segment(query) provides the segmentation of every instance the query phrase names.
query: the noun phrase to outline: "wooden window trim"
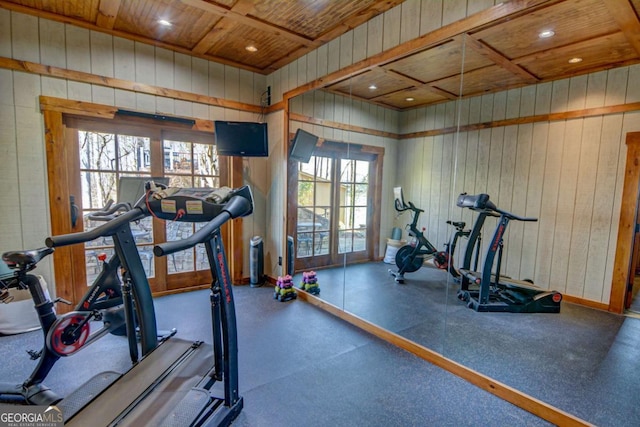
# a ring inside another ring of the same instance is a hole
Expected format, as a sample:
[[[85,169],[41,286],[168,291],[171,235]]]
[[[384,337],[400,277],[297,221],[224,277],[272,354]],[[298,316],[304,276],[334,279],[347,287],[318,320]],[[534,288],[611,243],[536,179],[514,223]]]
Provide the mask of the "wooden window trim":
[[[116,119],[117,108],[112,106],[40,96],[40,108],[43,113],[51,226],[51,235],[65,234],[80,231],[77,227],[73,228],[68,219],[70,215],[69,196],[74,194],[70,186],[72,170],[68,166],[74,162],[76,154],[71,152],[65,130],[68,125],[89,122],[99,127],[104,125],[104,120]],[[75,295],[74,286],[75,281],[86,279],[76,277],[71,254],[73,250],[82,250],[79,245],[57,248],[53,259],[56,296],[75,302],[82,295]],[[228,258],[230,274],[234,283],[244,282],[243,269],[242,218],[225,225],[228,237],[225,242],[227,253],[237,255]],[[227,185],[233,188],[243,185],[242,159],[234,157],[220,157],[221,185]],[[194,135],[205,133],[213,135],[213,121],[196,119],[194,125],[189,128],[182,124],[161,121],[164,128],[174,128],[177,135],[188,133]],[[143,123],[149,124],[150,119],[126,118],[120,131],[130,125],[132,130],[142,128]],[[176,291],[170,290],[155,292],[154,296]],[[224,173],[228,178],[227,182],[222,182]],[[113,131],[104,127],[104,131]],[[59,307],[63,312],[66,307]],[[204,138],[210,142],[209,137]]]

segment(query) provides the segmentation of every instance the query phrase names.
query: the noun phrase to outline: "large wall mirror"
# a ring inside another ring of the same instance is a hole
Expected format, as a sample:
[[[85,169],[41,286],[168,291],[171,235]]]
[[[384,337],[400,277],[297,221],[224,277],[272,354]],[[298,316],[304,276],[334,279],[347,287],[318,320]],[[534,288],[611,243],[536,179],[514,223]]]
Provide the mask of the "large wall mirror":
[[[513,76],[492,66],[462,35],[439,46],[437,51],[423,54],[422,61],[436,61],[451,74],[436,86],[424,85],[419,89],[383,91],[400,74],[425,83],[433,80],[427,68],[413,70],[410,61],[375,68],[328,86],[289,99],[289,132],[292,145],[299,129],[316,143],[311,158],[288,160],[287,231],[294,239],[295,281],[303,281],[303,271],[316,271],[322,301],[431,350],[562,412],[598,425],[607,425],[607,411],[623,411],[632,420],[638,413],[628,398],[640,389],[640,385],[625,382],[625,372],[638,368],[638,348],[638,328],[623,317],[605,312],[612,279],[621,193],[610,189],[622,186],[625,154],[624,133],[640,129],[638,115],[583,117],[573,120],[518,120],[559,110],[570,112],[574,102],[591,103],[617,76],[597,75],[520,88],[473,96],[481,73],[495,73],[496,86]],[[499,257],[501,276],[526,286],[555,290],[564,295],[560,313],[479,312],[468,307],[469,301],[460,296],[462,267],[481,272],[491,250],[495,257],[490,270],[495,274]],[[407,270],[399,282],[394,257],[416,238],[408,233],[412,225],[439,252],[451,247],[458,231],[455,250],[446,258],[425,259]],[[493,211],[458,206],[457,199],[462,192],[472,196],[487,194]],[[406,108],[406,103],[438,96],[442,99],[425,107]],[[507,224],[501,223],[499,210],[514,214]],[[479,234],[472,233],[479,217],[484,222]],[[397,206],[398,193],[400,187],[405,205]],[[372,81],[375,75],[389,79]],[[581,85],[585,91],[572,92]]]

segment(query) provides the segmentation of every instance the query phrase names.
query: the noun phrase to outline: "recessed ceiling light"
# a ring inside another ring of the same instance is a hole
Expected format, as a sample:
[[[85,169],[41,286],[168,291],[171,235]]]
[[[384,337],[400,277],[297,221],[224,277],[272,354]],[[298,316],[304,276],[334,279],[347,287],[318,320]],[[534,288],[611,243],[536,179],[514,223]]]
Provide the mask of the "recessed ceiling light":
[[[249,45],[245,47],[246,50],[250,52],[257,52],[258,50],[259,49],[255,46],[253,45]]]
[[[572,64],[576,64],[582,62],[583,60],[584,59],[577,57],[575,57],[568,60],[568,62]]]
[[[545,30],[543,31],[538,34],[539,38],[549,38],[554,36],[555,34],[555,32],[551,30]]]
[[[376,90],[377,88],[378,87],[374,84],[372,84],[367,88],[371,90]]]
[[[170,27],[171,25],[172,27],[172,23],[166,20],[162,19],[157,21],[159,22],[158,23],[164,26]]]
[[[409,97],[405,98],[405,100],[410,102],[416,100],[412,97]]]

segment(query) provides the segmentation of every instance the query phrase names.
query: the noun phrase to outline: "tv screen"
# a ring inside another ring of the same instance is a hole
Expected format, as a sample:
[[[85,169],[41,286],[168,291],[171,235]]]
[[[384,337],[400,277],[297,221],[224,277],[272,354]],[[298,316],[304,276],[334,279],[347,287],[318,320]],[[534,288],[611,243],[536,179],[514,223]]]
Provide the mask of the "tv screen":
[[[316,147],[318,141],[318,137],[304,130],[299,128],[296,133],[293,142],[290,157],[293,159],[303,163],[308,163]]]
[[[222,121],[214,121],[214,127],[217,151],[218,155],[229,156],[260,157],[268,157],[267,123]]]

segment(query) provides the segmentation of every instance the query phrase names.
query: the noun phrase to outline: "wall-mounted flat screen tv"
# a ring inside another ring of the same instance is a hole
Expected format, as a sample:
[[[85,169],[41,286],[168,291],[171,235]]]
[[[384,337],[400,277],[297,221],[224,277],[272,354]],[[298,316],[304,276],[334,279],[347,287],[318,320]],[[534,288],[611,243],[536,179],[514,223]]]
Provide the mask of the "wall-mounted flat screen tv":
[[[224,121],[214,121],[214,128],[216,144],[216,148],[218,155],[229,156],[256,157],[269,157],[268,148],[267,123]]]
[[[316,136],[304,130],[299,128],[296,132],[292,145],[290,157],[302,163],[308,163],[316,147],[319,138]]]

